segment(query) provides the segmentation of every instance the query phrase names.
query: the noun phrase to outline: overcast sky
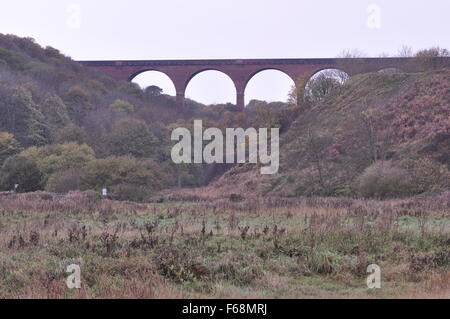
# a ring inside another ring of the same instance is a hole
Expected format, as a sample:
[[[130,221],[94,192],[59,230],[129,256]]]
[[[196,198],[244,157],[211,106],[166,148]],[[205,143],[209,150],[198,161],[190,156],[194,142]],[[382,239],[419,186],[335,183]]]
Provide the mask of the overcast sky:
[[[1,0],[0,13],[0,32],[35,38],[39,44],[53,46],[74,59],[83,60],[108,59],[168,59],[273,58],[334,57],[344,50],[356,48],[373,57],[384,53],[396,54],[401,45],[408,45],[416,50],[432,46],[450,47],[450,0],[308,0],[129,0],[125,1],[103,0],[39,0]],[[219,72],[198,74],[185,92],[188,96],[207,103],[230,101],[235,103],[235,92],[231,81]],[[292,83],[286,76],[280,73],[267,71],[252,80],[246,92],[247,99],[254,98],[273,100],[284,99]],[[138,79],[142,85],[155,81],[170,94],[170,83],[159,82],[161,78],[151,75]]]

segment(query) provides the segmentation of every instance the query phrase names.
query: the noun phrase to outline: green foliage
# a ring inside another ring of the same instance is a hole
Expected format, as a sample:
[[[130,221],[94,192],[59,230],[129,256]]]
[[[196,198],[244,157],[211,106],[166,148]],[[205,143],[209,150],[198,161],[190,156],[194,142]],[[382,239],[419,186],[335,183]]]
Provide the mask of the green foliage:
[[[160,87],[153,85],[148,87],[145,90],[146,95],[150,96],[151,97],[159,96],[161,95],[163,91]]]
[[[109,106],[113,109],[119,112],[127,113],[129,114],[134,112],[134,106],[131,104],[125,101],[118,99],[113,103]]]
[[[56,95],[50,95],[44,102],[40,107],[41,111],[49,122],[53,124],[58,126],[62,126],[67,125],[70,121],[68,111],[66,106],[60,97]]]
[[[54,173],[49,177],[45,187],[46,191],[58,193],[66,193],[70,191],[79,190],[81,182],[80,183],[81,174],[81,170],[78,168],[69,168],[58,171]]]
[[[45,123],[43,114],[38,109],[33,99],[31,92],[26,87],[17,87],[9,91],[8,89],[5,93],[5,99],[0,101],[0,112],[2,113],[2,117],[0,120],[0,126],[10,133],[14,134],[19,141],[26,146],[31,145],[45,145],[48,141],[48,128]]]
[[[258,123],[258,127],[275,128],[280,128],[282,124],[282,120],[280,111],[267,105],[265,105],[257,108],[255,121]]]
[[[21,55],[17,53],[0,47],[0,61],[4,61],[10,68],[17,70],[24,70],[26,66],[26,62],[25,58]]]
[[[81,105],[86,104],[88,104],[90,96],[86,91],[86,90],[82,88],[79,86],[71,86],[73,87],[69,88],[65,95],[65,99],[68,103],[73,104]]]
[[[95,154],[91,147],[84,144],[82,145],[75,143],[67,143],[65,144],[61,144],[42,147],[32,147],[25,150],[20,155],[36,162],[40,170],[43,174],[44,180],[45,181],[54,173],[60,170],[72,168],[80,168],[85,166],[89,162],[95,159]]]
[[[73,124],[70,124],[57,131],[56,137],[55,138],[55,142],[58,144],[63,144],[72,142],[80,144],[85,144],[87,139],[86,131],[82,128]]]
[[[72,118],[79,122],[87,115],[87,111],[91,109],[90,99],[91,97],[89,93],[83,88],[77,85],[76,85],[69,88],[64,96],[63,100],[67,103],[69,112]]]
[[[144,121],[133,119],[126,119],[120,121],[114,125],[111,132],[106,137],[106,153],[109,155],[115,155],[119,156],[124,155],[131,155],[137,157],[151,157],[155,155],[157,150],[158,140],[149,130],[146,123]]]
[[[378,198],[382,199],[386,198],[403,197],[411,194],[413,189],[411,177],[406,170],[396,167],[389,161],[378,161],[366,169],[358,179],[357,184],[358,194],[364,197]]]
[[[56,73],[54,67],[48,64],[42,62],[32,61],[27,64],[27,70],[32,76],[40,81],[50,83],[54,81],[56,77],[55,78]]]
[[[354,193],[350,186],[346,185],[342,185],[344,186],[339,186],[333,189],[332,196],[337,197],[351,197],[355,194]]]
[[[0,167],[6,159],[7,158],[14,155],[20,151],[20,144],[14,137],[14,135],[6,132],[0,132]]]
[[[305,90],[305,98],[311,103],[318,103],[324,99],[333,92],[337,91],[348,79],[348,75],[342,71],[336,70],[326,70],[328,71],[323,71],[312,77],[306,85]]]
[[[13,190],[16,184],[20,185],[16,188],[18,192],[32,192],[41,189],[42,185],[42,175],[35,162],[25,157],[16,155],[18,156],[9,157],[4,163],[0,171],[0,188],[3,190]]]
[[[122,156],[120,157],[110,157],[103,159],[99,159],[91,161],[84,167],[81,179],[82,185],[84,189],[92,189],[99,190],[105,187],[110,188],[117,187],[112,195],[122,199],[123,194],[119,193],[130,185],[134,185],[138,187],[140,193],[144,187],[147,195],[152,191],[163,188],[167,185],[167,174],[153,161],[149,159],[141,160],[128,156]]]

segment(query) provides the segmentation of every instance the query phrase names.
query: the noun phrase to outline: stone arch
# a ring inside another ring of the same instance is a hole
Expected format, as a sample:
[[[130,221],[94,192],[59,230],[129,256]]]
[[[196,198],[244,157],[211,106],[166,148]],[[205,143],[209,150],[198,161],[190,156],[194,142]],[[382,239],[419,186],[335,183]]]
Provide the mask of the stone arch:
[[[173,80],[166,72],[156,69],[147,69],[145,70],[141,70],[137,72],[136,72],[132,75],[130,77],[129,81],[131,82],[141,75],[142,75],[148,72],[153,72],[158,73],[164,77],[165,78],[169,80],[172,87],[174,91],[172,95],[176,96],[178,89],[175,82]]]
[[[278,71],[283,73],[292,79],[295,84],[296,80],[294,76],[288,72],[280,68],[270,67],[266,68],[264,68],[260,69],[255,72],[251,73],[251,74],[247,79],[245,83],[245,87],[244,90],[247,88],[248,84],[252,79],[253,78],[260,73],[266,71],[275,70],[273,71]]]
[[[349,80],[351,76],[350,74],[337,66],[331,67],[323,67],[316,70],[304,78],[306,80],[302,83],[303,87],[302,91],[304,96],[301,98],[311,97],[309,98],[316,96],[310,92],[313,92],[311,85],[312,81],[320,74],[326,71],[331,71],[328,75],[329,78],[334,78],[342,84]],[[324,88],[329,88],[326,90],[331,90],[334,86],[333,82],[326,81]]]
[[[247,94],[247,90],[251,81],[257,76],[262,73],[266,71],[277,71],[291,79],[292,83],[294,83],[294,87],[296,84],[296,80],[292,73],[289,72],[280,68],[274,67],[265,67],[267,68],[262,68],[257,70],[257,71],[251,73],[246,80],[244,85],[242,94],[243,96],[243,102],[245,106],[245,95]]]
[[[330,70],[342,72],[345,73],[350,79],[351,75],[349,71],[348,73],[345,69],[338,66],[327,66],[315,70],[307,76],[307,79],[305,85],[314,77],[320,73],[324,71]]]
[[[237,86],[235,79],[229,74],[225,71],[218,68],[203,68],[196,71],[189,75],[189,76],[185,81],[183,87],[183,92],[185,93],[188,88],[189,85],[195,77],[205,72],[211,71],[218,72],[224,75],[230,80],[233,85],[234,91],[234,95],[237,96],[238,89]]]
[[[128,77],[128,81],[131,82],[135,79],[134,78],[141,74],[146,72],[153,71],[162,73],[168,77],[170,78],[170,77],[166,72],[162,71],[157,68],[143,68],[145,69],[140,69],[137,71],[131,73]],[[173,83],[175,82],[171,79]]]

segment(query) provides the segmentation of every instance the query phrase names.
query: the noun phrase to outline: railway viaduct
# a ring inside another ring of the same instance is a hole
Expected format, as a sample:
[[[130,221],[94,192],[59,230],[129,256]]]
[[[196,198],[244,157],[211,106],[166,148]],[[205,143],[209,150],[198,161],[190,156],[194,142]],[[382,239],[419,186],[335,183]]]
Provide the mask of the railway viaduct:
[[[296,82],[300,78],[309,78],[318,72],[325,69],[338,69],[344,71],[350,76],[361,73],[375,72],[385,69],[398,69],[404,72],[420,72],[420,64],[413,58],[314,58],[312,59],[235,59],[213,60],[139,60],[95,61],[79,61],[83,66],[100,71],[117,80],[132,81],[135,76],[147,71],[158,71],[167,75],[173,81],[176,91],[176,97],[179,105],[184,106],[185,91],[191,79],[202,71],[213,70],[222,72],[229,76],[235,85],[237,98],[236,102],[237,108],[244,109],[245,91],[247,84],[253,76],[264,70],[278,70],[285,73]],[[435,58],[434,62],[440,63],[450,67],[450,58]]]

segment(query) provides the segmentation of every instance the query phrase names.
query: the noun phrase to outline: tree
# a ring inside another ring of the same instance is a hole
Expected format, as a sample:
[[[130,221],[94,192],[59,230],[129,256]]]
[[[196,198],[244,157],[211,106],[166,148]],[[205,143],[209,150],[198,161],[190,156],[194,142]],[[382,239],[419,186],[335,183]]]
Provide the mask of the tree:
[[[73,124],[70,124],[65,127],[59,130],[57,130],[57,133],[55,139],[56,143],[61,144],[63,144],[73,142],[80,144],[82,144],[86,143],[87,137],[85,130],[82,128]]]
[[[79,86],[73,86],[69,88],[64,97],[64,101],[67,103],[69,112],[72,118],[74,118],[77,122],[81,122],[87,111],[91,109],[90,99],[90,95],[86,90]]]
[[[131,104],[125,101],[118,99],[115,102],[110,105],[111,108],[119,112],[128,113],[128,114],[133,113],[134,109],[134,106]]]
[[[344,82],[348,79],[347,73],[337,70],[328,70],[317,74],[307,83],[305,91],[305,96],[307,100],[311,103],[317,103],[321,101],[325,98],[330,94],[340,88]]]
[[[106,143],[105,147],[107,155],[115,155],[119,156],[126,155],[131,155],[137,157],[151,157],[155,155],[158,142],[157,138],[149,130],[147,125],[144,121],[133,119],[124,119],[115,124],[112,129],[111,133],[106,136]]]
[[[347,49],[338,54],[337,58],[344,58],[348,59],[353,58],[359,58],[366,57],[367,55],[366,53],[358,49]]]
[[[41,111],[44,115],[47,120],[54,126],[64,126],[68,124],[70,120],[68,113],[67,107],[59,96],[55,95],[49,95],[42,104],[40,108]]]
[[[421,50],[416,53],[415,57],[420,66],[423,70],[438,69],[443,67],[450,66],[447,61],[438,58],[448,57],[450,56],[450,52],[448,49],[437,47],[432,47],[432,48]]]
[[[327,185],[326,180],[327,174],[323,159],[322,158],[327,147],[332,144],[333,140],[332,137],[325,135],[320,136],[314,132],[310,129],[308,129],[307,134],[307,149],[306,149],[308,156],[315,167],[317,172],[318,181],[321,187],[323,192],[327,192]]]
[[[15,139],[13,134],[6,132],[0,132],[0,167],[7,158],[14,155],[20,151],[20,143]]]
[[[15,189],[15,185],[18,185],[17,192],[31,192],[39,190],[42,188],[42,175],[35,162],[22,156],[18,156],[11,157],[6,160],[0,170],[0,188],[3,190],[11,190]]]
[[[11,90],[7,90],[0,95],[4,95],[4,99],[0,99],[0,112],[2,115],[0,121],[0,126],[4,128],[6,131],[11,132],[24,146],[37,145],[45,145],[48,141],[49,132],[45,123],[45,119],[42,113],[38,110],[36,105],[33,100],[31,92],[26,87],[18,87]]]
[[[375,162],[378,160],[378,135],[377,122],[380,117],[379,111],[378,113],[376,109],[369,107],[361,113],[361,119],[364,125],[365,133],[367,134],[368,142],[368,146],[370,150],[372,161]]]
[[[413,57],[414,53],[413,54],[413,49],[411,47],[404,45],[399,49],[397,56],[399,57],[403,57],[405,58],[409,57]]]
[[[54,145],[43,147],[32,147],[25,150],[20,155],[35,162],[42,173],[44,182],[46,182],[50,175],[58,171],[71,168],[80,168],[84,166],[89,162],[95,159],[95,152],[87,145],[82,145],[75,143],[65,143],[67,144]]]
[[[161,95],[163,91],[160,87],[153,85],[151,86],[150,86],[145,89],[145,93],[149,96],[153,97],[155,96],[159,96]]]

